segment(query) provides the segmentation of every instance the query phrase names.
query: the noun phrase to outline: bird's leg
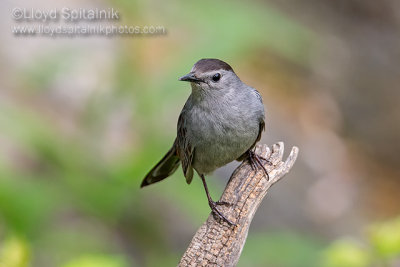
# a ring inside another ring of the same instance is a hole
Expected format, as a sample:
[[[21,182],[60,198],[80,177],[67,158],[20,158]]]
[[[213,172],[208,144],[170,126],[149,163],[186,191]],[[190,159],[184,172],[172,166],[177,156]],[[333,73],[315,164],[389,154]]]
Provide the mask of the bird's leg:
[[[222,201],[214,202],[211,197],[209,193],[207,185],[205,180],[204,175],[200,175],[201,178],[205,189],[209,205],[212,211],[216,216],[225,221],[230,225],[234,225],[232,226],[236,225],[228,219],[218,210],[217,205],[230,205],[230,203]]]
[[[267,162],[267,164],[272,165],[272,162],[260,156],[253,151],[252,150],[248,150],[248,159],[252,169],[255,170],[257,170],[257,165],[262,168],[262,169],[267,177],[267,180],[269,180],[269,176],[268,172],[265,168],[263,163],[261,161],[263,160]]]
[[[255,160],[253,160],[251,154],[251,150],[248,151],[248,156],[247,158],[252,170],[255,171],[257,170],[257,166]]]

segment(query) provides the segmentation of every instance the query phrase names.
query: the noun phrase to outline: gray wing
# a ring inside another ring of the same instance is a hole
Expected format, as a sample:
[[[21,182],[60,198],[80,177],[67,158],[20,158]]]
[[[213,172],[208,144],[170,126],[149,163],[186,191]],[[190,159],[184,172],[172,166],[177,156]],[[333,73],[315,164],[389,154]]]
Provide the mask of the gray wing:
[[[193,172],[192,163],[194,155],[194,149],[190,143],[187,137],[187,130],[186,126],[187,126],[185,119],[185,111],[183,110],[180,115],[178,121],[177,137],[175,141],[175,145],[178,156],[180,158],[184,175],[188,184],[190,184],[193,178]]]
[[[256,139],[256,140],[251,148],[253,148],[256,144],[259,140],[260,141],[262,134],[262,133],[265,129],[265,124],[264,120],[261,120],[259,126],[259,130],[258,135]]]
[[[258,135],[254,143],[251,147],[250,149],[252,149],[256,144],[261,139],[262,133],[265,129],[265,120],[264,109],[262,103],[263,103],[262,98],[259,92],[255,89],[254,90],[255,92],[257,97],[260,102],[262,106],[262,118],[260,120],[259,126],[259,130]]]
[[[252,149],[253,149],[257,142],[261,139],[262,133],[265,129],[265,123],[263,119],[262,119],[259,124],[259,130],[258,135],[255,141],[251,147],[243,154],[238,158],[235,160],[239,161],[243,161],[247,156],[248,151]]]

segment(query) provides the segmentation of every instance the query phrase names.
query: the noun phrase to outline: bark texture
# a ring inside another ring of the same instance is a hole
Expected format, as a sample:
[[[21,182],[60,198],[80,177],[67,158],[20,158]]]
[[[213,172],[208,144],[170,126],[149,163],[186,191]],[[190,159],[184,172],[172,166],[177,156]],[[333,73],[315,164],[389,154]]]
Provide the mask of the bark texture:
[[[269,188],[283,177],[291,169],[295,162],[298,154],[298,147],[293,147],[289,156],[285,161],[282,160],[284,149],[283,141],[273,145],[271,150],[267,145],[257,145],[256,150],[257,154],[269,160],[271,164],[266,163],[265,166],[269,174],[269,181],[262,169],[253,170],[248,162],[244,161],[233,173],[222,195],[220,200],[232,203],[228,206],[218,206],[221,212],[236,225],[232,226],[225,222],[220,220],[211,213],[206,222],[199,228],[180,261],[178,266],[235,266],[237,263],[246,240],[250,224],[258,207],[265,196]]]

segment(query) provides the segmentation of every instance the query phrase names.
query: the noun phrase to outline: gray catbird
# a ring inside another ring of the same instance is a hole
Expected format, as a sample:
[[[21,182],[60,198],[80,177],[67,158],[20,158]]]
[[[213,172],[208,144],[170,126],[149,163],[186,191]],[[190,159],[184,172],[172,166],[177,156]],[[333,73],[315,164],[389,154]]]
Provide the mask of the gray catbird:
[[[160,181],[174,173],[181,162],[184,175],[188,184],[193,180],[193,168],[201,178],[205,189],[210,207],[214,214],[232,225],[233,223],[229,220],[218,210],[217,205],[230,203],[220,202],[214,202],[210,197],[204,175],[208,174],[234,160],[241,161],[245,159],[249,160],[253,168],[261,167],[267,176],[268,174],[261,162],[262,158],[251,150],[259,140],[265,127],[264,118],[264,109],[261,97],[257,90],[243,83],[228,64],[218,59],[200,59],[193,67],[190,73],[180,78],[179,81],[187,81],[191,83],[192,92],[185,104],[178,119],[177,132],[177,137],[172,147],[156,166],[147,174],[142,183],[141,187]]]

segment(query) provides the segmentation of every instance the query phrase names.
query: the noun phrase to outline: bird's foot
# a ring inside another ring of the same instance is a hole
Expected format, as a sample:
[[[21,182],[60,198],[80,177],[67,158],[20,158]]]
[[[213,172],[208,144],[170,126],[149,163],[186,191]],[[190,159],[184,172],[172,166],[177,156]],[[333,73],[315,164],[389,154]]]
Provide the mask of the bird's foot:
[[[269,176],[268,172],[264,166],[265,165],[261,162],[264,161],[269,165],[273,165],[273,163],[267,159],[261,156],[260,156],[253,151],[251,150],[248,151],[249,154],[248,159],[251,166],[252,170],[256,171],[258,169],[257,166],[262,168],[262,169],[267,177],[267,180],[269,180]]]
[[[228,219],[221,213],[217,207],[219,205],[230,205],[232,204],[224,201],[216,201],[218,202],[213,201],[209,193],[206,181],[205,182],[205,178],[203,174],[201,174],[200,177],[202,180],[206,193],[209,205],[214,215],[216,215],[220,219],[226,222],[231,226],[236,226],[236,224],[235,224]]]
[[[221,205],[230,206],[234,204],[224,201],[216,201],[215,204],[217,205]]]
[[[218,209],[217,206],[220,205],[230,205],[232,204],[227,202],[221,201],[216,201],[218,202],[210,201],[209,200],[209,205],[213,213],[222,220],[226,222],[231,226],[236,226],[236,224],[231,221],[224,216]]]

